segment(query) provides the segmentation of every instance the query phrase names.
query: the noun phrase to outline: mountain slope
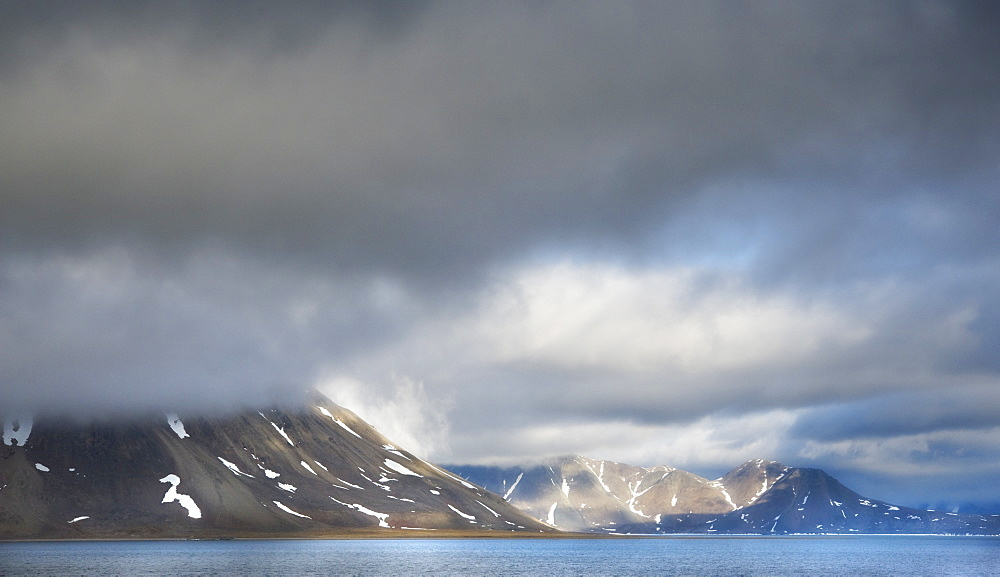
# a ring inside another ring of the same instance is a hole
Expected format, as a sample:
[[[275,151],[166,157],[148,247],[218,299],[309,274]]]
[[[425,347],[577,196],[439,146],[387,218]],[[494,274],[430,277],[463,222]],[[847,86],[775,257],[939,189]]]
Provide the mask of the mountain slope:
[[[961,515],[901,507],[863,497],[820,470],[788,467],[775,461],[751,460],[714,481],[670,467],[645,468],[571,455],[528,468],[508,467],[449,466],[450,470],[497,493],[533,517],[564,530],[575,531],[631,533],[891,533],[1000,534],[1000,515]]]
[[[171,414],[126,422],[81,425],[43,420],[5,421],[4,443],[0,447],[0,538],[187,537],[293,535],[322,535],[342,531],[396,528],[400,529],[538,531],[550,530],[492,494],[398,448],[354,414],[318,396],[308,408],[250,411],[224,418],[180,418]]]

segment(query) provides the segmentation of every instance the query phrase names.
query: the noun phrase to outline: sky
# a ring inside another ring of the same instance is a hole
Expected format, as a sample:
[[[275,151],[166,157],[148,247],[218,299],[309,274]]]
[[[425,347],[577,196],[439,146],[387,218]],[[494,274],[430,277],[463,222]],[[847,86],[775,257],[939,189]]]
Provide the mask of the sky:
[[[262,405],[317,388],[414,452],[439,463],[521,463],[571,453],[647,466],[669,465],[714,477],[754,457],[824,469],[864,495],[906,505],[1000,511],[1000,39],[1000,11],[993,2],[281,2],[6,2],[0,12],[0,411],[105,416],[164,409],[186,414]]]

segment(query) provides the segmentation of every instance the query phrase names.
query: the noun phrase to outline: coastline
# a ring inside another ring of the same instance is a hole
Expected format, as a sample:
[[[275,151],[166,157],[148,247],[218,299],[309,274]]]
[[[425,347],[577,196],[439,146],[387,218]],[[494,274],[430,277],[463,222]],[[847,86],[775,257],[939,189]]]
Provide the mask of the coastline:
[[[327,541],[350,540],[493,540],[603,540],[626,539],[685,540],[768,539],[842,539],[880,537],[975,538],[1000,539],[1000,535],[972,534],[890,533],[852,533],[848,534],[828,533],[819,534],[811,533],[773,535],[761,534],[702,534],[688,533],[666,534],[606,534],[563,532],[549,532],[545,533],[439,530],[382,529],[342,531],[319,534],[254,534],[189,537],[113,536],[86,538],[36,538],[0,539],[0,545],[7,543],[44,543],[123,542],[232,541]]]

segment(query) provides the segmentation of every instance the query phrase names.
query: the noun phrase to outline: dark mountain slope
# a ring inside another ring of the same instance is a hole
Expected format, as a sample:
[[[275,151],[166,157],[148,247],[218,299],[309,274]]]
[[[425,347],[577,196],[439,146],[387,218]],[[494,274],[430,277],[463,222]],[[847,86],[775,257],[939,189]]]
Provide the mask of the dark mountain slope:
[[[37,419],[20,441],[6,437],[0,448],[0,538],[193,537],[289,535],[322,535],[342,531],[384,528],[446,530],[548,531],[546,527],[492,494],[398,448],[354,414],[320,397],[307,408],[251,411],[224,418],[182,418],[163,414],[129,422],[81,425]]]

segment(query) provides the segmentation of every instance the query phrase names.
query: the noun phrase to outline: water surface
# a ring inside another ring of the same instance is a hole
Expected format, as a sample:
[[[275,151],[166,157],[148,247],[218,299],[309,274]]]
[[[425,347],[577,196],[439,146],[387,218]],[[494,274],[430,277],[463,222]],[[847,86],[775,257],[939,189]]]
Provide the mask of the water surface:
[[[0,543],[0,575],[233,575],[256,576],[283,575],[550,575],[554,576],[587,575],[869,575],[874,576],[945,575],[1000,575],[1000,537],[874,536],[821,537],[739,537],[615,539],[422,539],[404,540],[80,542]]]

